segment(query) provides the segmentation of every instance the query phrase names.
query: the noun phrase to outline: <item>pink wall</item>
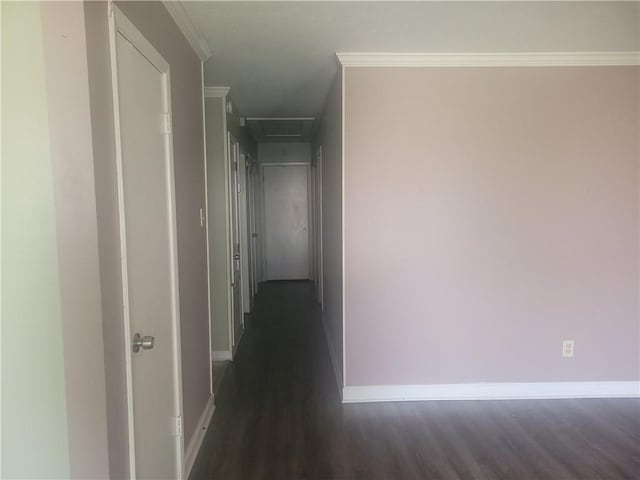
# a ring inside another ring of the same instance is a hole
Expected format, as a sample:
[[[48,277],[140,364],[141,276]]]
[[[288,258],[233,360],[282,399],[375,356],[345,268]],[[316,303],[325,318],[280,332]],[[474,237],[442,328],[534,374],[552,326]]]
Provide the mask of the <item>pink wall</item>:
[[[170,64],[173,125],[173,138],[176,197],[182,356],[183,405],[185,445],[191,440],[198,420],[210,396],[208,301],[206,261],[206,231],[200,226],[199,209],[205,207],[202,102],[200,61],[164,6],[158,1],[143,2],[125,1],[116,4]],[[128,450],[123,328],[116,175],[115,168],[114,126],[109,55],[107,2],[84,2],[89,90],[91,109],[100,266],[105,356],[109,459],[111,478],[128,478]]]
[[[182,361],[183,405],[185,444],[189,442],[210,395],[209,337],[206,229],[200,225],[199,211],[206,208],[204,162],[204,137],[201,62],[161,2],[137,1],[116,2],[127,17],[152,44],[171,66],[171,85],[177,230],[177,248],[178,252]]]
[[[636,67],[511,67],[503,68],[347,68],[345,90],[345,328],[347,385],[425,384],[476,382],[612,381],[639,380],[639,94],[640,70]],[[560,357],[564,339],[576,340],[576,355],[571,360]]]

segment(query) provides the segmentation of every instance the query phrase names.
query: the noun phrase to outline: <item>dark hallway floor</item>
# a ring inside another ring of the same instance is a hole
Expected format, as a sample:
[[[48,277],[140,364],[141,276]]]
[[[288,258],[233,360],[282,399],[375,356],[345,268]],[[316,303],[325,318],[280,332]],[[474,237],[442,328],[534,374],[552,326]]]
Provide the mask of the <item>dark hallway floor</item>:
[[[305,282],[271,282],[262,285],[251,321],[247,326],[235,360],[226,371],[224,381],[216,394],[216,408],[212,422],[191,475],[192,479],[248,480],[253,479],[285,480],[292,479],[496,479],[520,480],[537,479],[640,479],[640,400],[627,399],[416,402],[341,405],[311,285]]]

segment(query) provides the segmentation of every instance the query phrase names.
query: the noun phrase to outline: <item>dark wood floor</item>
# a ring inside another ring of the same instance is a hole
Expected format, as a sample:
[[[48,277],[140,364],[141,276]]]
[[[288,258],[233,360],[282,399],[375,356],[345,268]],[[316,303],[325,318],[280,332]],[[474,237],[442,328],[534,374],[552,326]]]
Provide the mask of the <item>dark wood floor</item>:
[[[628,399],[420,402],[341,405],[310,284],[303,282],[274,282],[263,285],[235,361],[229,366],[216,396],[216,408],[213,419],[192,473],[191,479],[264,479],[277,480],[300,479],[523,479],[640,479],[640,401]]]

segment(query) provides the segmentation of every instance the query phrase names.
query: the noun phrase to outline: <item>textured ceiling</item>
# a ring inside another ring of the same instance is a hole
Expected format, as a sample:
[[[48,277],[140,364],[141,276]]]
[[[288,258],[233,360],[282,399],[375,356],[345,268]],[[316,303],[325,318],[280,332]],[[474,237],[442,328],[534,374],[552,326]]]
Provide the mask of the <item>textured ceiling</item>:
[[[204,2],[182,2],[196,27],[212,47],[213,57],[205,63],[205,84],[211,86],[230,86],[232,97],[242,115],[271,116],[321,115],[325,100],[338,67],[335,52],[498,52],[539,51],[633,51],[639,49],[640,37],[639,29],[640,3],[634,2],[318,2],[310,1],[292,2],[262,1]]]

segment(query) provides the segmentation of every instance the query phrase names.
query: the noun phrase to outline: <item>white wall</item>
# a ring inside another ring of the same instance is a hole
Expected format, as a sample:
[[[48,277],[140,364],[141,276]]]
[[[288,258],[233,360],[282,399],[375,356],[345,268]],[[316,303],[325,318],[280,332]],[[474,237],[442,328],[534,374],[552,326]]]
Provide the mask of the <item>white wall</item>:
[[[54,181],[47,100],[46,75],[40,5],[36,3],[1,2],[0,6],[2,43],[2,152],[2,346],[2,436],[1,440],[2,478],[68,478],[70,474],[69,439],[65,377],[62,308],[55,205],[54,200]]]

